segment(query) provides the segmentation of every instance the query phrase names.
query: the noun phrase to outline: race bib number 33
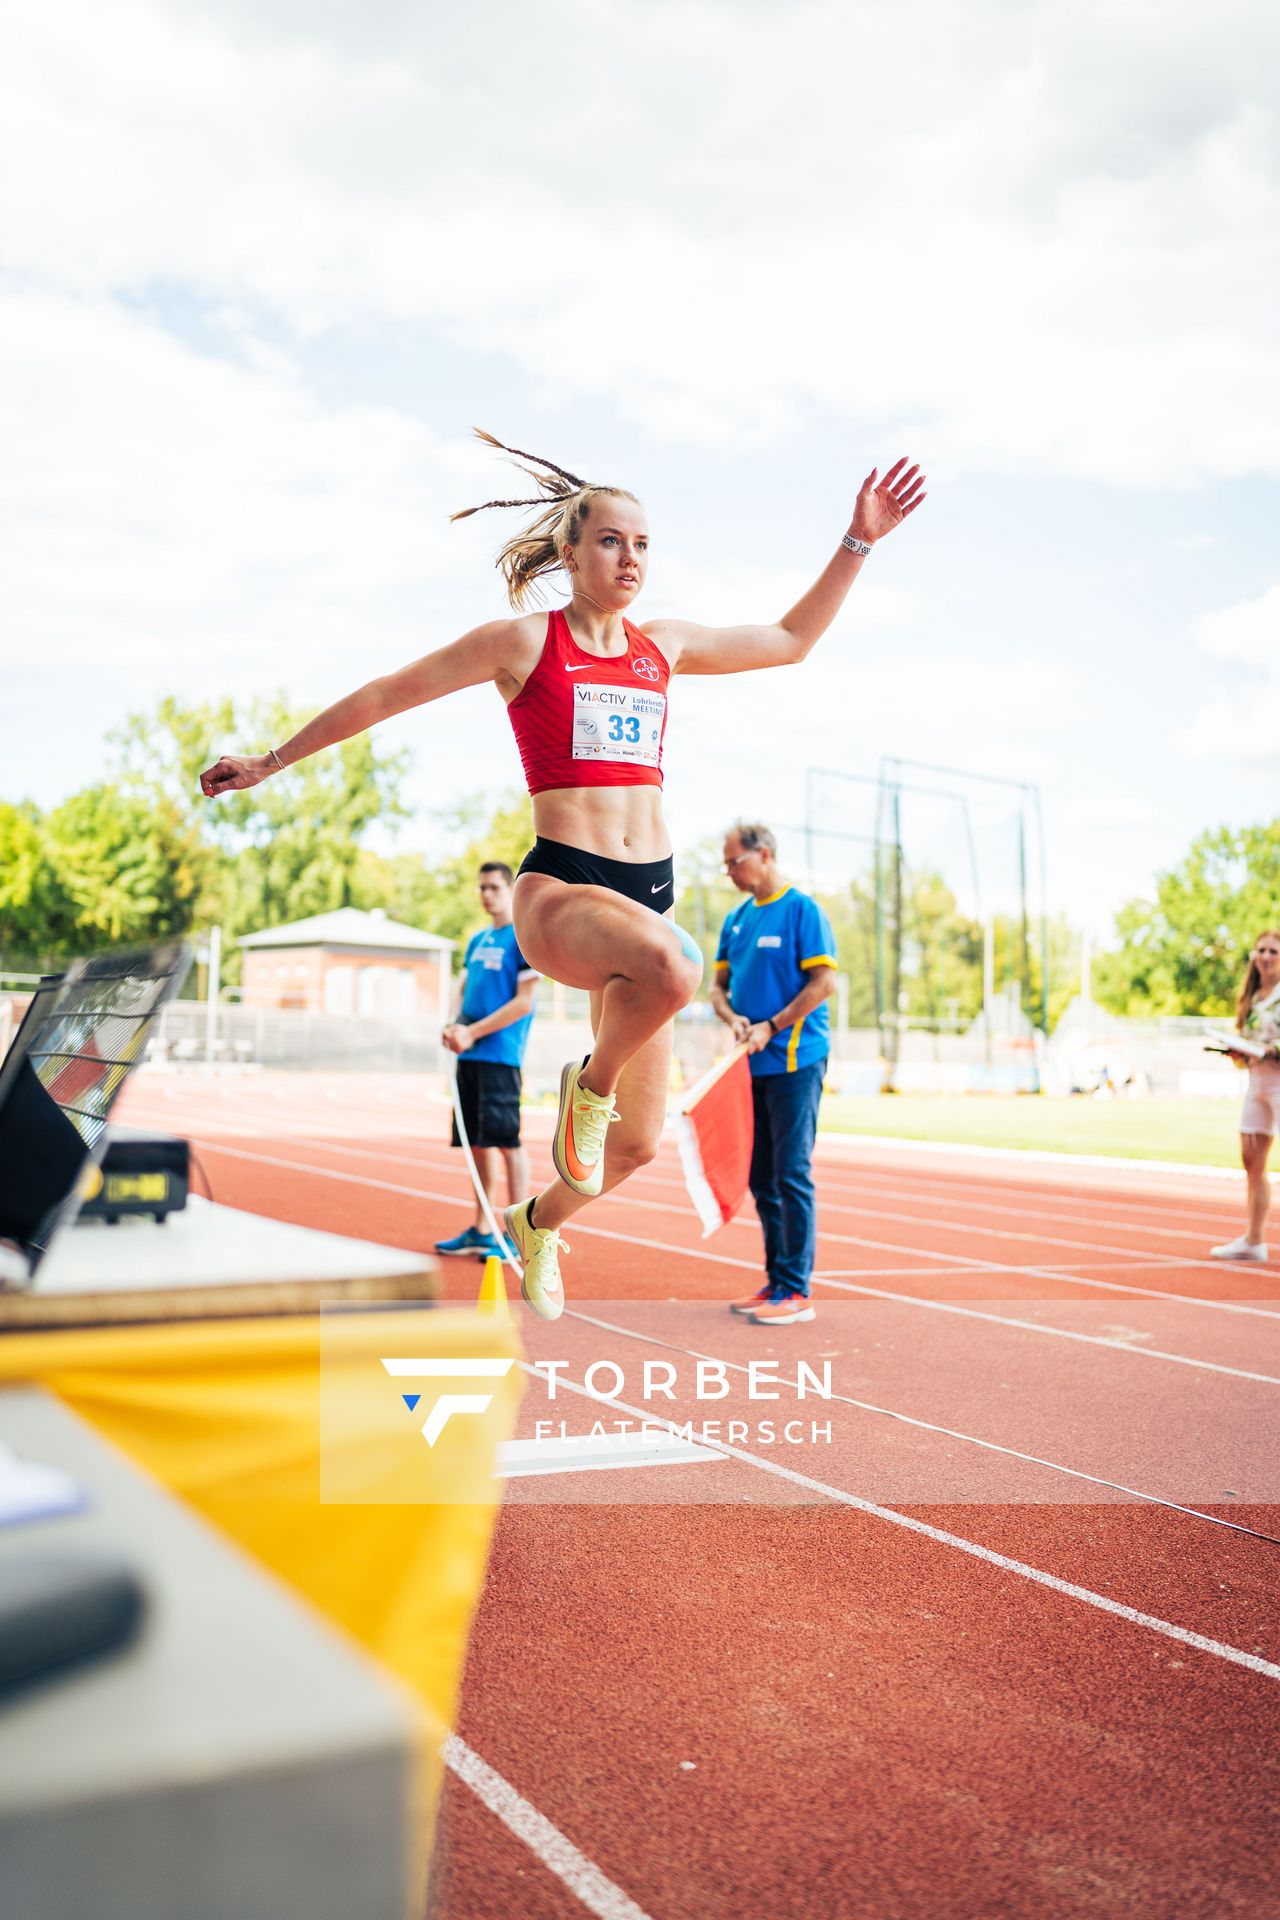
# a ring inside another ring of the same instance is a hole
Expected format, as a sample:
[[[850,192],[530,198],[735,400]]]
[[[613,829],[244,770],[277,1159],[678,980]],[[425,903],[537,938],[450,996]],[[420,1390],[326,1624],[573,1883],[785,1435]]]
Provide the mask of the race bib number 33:
[[[666,705],[665,695],[620,685],[602,685],[578,682],[574,684],[572,755],[574,759],[614,761],[657,767]]]

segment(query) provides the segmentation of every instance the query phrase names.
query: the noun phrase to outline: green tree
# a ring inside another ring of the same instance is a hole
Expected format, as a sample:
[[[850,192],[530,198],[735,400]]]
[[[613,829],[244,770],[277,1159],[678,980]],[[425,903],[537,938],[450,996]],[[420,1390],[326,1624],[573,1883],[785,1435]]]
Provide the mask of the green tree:
[[[421,852],[406,852],[387,857],[365,850],[359,853],[352,879],[351,903],[365,910],[382,907],[392,919],[460,941],[487,923],[478,899],[477,878],[481,861],[495,859],[507,863],[514,873],[534,839],[531,810],[527,795],[505,795],[496,807],[482,794],[468,796],[434,816],[438,833],[456,843],[459,834],[467,835],[462,848],[431,863]]]
[[[256,742],[286,739],[308,716],[289,708],[282,694],[237,709],[229,700],[187,707],[168,697],[150,714],[134,714],[113,737],[122,775],[158,806],[167,804],[196,826],[201,841],[216,855],[203,872],[197,919],[204,925],[219,921],[232,936],[349,905],[384,904],[382,883],[372,883],[376,870],[362,850],[362,838],[375,823],[394,827],[409,815],[401,793],[410,758],[406,750],[383,751],[366,732],[279,773],[258,787],[209,802],[200,793],[197,776],[226,742]]]
[[[52,869],[41,816],[34,806],[0,802],[0,952],[9,962],[38,962],[54,958],[72,923],[74,916]]]
[[[197,835],[174,807],[132,787],[106,782],[80,791],[47,816],[44,838],[55,884],[61,897],[57,929],[59,943],[64,949],[159,938],[189,930],[201,883],[202,852]]]
[[[1280,820],[1238,829],[1220,828],[1198,836],[1181,863],[1157,877],[1153,899],[1134,898],[1117,914],[1118,947],[1098,959],[1094,972],[1094,993],[1101,1003],[1120,1013],[1230,1015],[1256,934],[1280,921]]]

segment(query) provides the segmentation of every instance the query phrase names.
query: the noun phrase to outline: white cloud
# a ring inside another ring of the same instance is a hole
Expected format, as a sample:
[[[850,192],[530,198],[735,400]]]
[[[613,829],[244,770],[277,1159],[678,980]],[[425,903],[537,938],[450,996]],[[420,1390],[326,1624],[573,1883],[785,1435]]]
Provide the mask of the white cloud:
[[[471,544],[450,537],[446,515],[473,455],[434,436],[414,418],[379,406],[325,405],[276,364],[254,369],[199,355],[146,318],[105,301],[37,294],[0,298],[0,335],[7,376],[0,427],[13,458],[0,504],[7,527],[6,626],[38,648],[43,663],[83,664],[111,657],[169,667],[176,680],[213,679],[225,690],[264,676],[270,685],[310,671],[332,651],[360,656],[374,621],[409,634],[423,579],[455,579]]]
[[[1216,690],[1200,708],[1189,726],[1174,735],[1173,745],[1196,757],[1218,757],[1242,761],[1264,760],[1274,764],[1280,732],[1280,676],[1264,683],[1233,691]]]
[[[1241,0],[1208,13],[1184,0],[1016,6],[985,0],[950,8],[909,0],[892,11],[813,0],[784,11],[737,4],[655,4],[639,14],[557,0],[529,32],[526,8],[488,6],[451,20],[399,7],[195,11],[131,0],[105,11],[56,0],[24,14],[7,50],[12,99],[3,117],[10,269],[80,292],[102,293],[174,278],[206,299],[262,305],[294,329],[415,319],[578,395],[604,397],[668,440],[752,442],[810,415],[927,438],[935,467],[1041,468],[1138,485],[1276,468],[1280,420],[1269,305],[1280,245],[1280,200],[1265,91],[1280,64],[1277,20]]]
[[[1240,673],[1232,681],[1215,684],[1187,727],[1174,736],[1174,744],[1193,756],[1274,762],[1280,731],[1280,584],[1258,596],[1205,614],[1195,623],[1199,649],[1218,659],[1262,669],[1261,673]]]
[[[1280,675],[1280,583],[1269,588],[1260,596],[1208,613],[1196,623],[1198,643],[1205,652],[1218,657],[1267,667]]]
[[[495,610],[492,525],[445,516],[464,500],[487,497],[489,458],[458,440],[460,401],[437,383],[401,397],[393,372],[418,351],[530,399],[529,411],[600,426],[589,460],[630,420],[635,467],[676,473],[681,449],[703,445],[757,558],[709,560],[665,512],[646,607],[719,621],[780,613],[809,582],[776,563],[759,499],[723,454],[771,447],[783,437],[796,474],[849,444],[925,452],[936,484],[962,473],[1078,476],[1135,492],[1280,469],[1271,290],[1280,270],[1280,189],[1271,110],[1280,54],[1280,17],[1244,0],[552,0],[535,15],[510,0],[449,12],[396,0],[65,0],[19,11],[0,73],[0,330],[6,375],[4,628],[29,658],[97,687],[105,659],[190,697],[286,683],[300,700],[328,698]],[[745,775],[775,813],[796,819],[804,767],[818,763],[873,769],[884,745],[1023,779],[1086,781],[1100,756],[1082,685],[1097,684],[1097,657],[1129,643],[1100,559],[1092,682],[1032,655],[1056,641],[1003,557],[1022,532],[1015,511],[956,559],[953,521],[932,504],[920,563],[876,560],[808,667],[767,680],[681,682],[672,725],[673,826],[699,834],[739,799]],[[422,801],[518,777],[488,692],[401,722]],[[1182,739],[1189,752],[1273,756],[1280,701],[1271,680],[1221,686]],[[1267,667],[1273,598],[1232,606],[1234,545],[1203,563],[1223,582],[1201,642],[1221,661]],[[1073,564],[1096,530],[1068,487],[1056,533]],[[1135,787],[1158,779],[1168,752],[1136,733],[1125,750]],[[41,770],[50,759],[33,727],[17,744]],[[1010,622],[1021,621],[1029,654],[1013,660]],[[1105,866],[1105,820],[1085,891]]]
[[[1064,821],[1071,830],[1105,830],[1108,834],[1149,828],[1160,820],[1160,811],[1154,802],[1117,790],[1107,792],[1092,792],[1075,796],[1064,807]]]

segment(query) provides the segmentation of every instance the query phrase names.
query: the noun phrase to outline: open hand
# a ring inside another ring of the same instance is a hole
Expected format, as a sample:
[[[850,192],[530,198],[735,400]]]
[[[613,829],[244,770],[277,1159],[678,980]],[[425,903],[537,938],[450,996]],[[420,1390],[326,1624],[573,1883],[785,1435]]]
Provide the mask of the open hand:
[[[200,775],[200,785],[205,797],[217,797],[228,792],[252,788],[278,770],[269,754],[244,757],[224,756]]]
[[[874,543],[896,527],[923,502],[925,477],[917,464],[908,467],[906,455],[894,463],[882,479],[877,479],[877,470],[873,468],[859,491],[850,530],[854,537]]]

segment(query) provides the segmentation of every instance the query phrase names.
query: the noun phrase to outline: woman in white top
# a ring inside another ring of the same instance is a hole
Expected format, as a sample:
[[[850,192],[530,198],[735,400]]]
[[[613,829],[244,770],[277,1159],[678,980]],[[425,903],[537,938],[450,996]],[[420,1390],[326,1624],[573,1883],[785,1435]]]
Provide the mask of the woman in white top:
[[[1257,937],[1237,1003],[1236,1030],[1268,1048],[1264,1058],[1234,1052],[1230,1058],[1248,1071],[1248,1084],[1240,1121],[1242,1158],[1247,1177],[1248,1222],[1245,1234],[1211,1250],[1215,1259],[1264,1262],[1268,1255],[1263,1233],[1270,1200],[1267,1163],[1273,1137],[1280,1128],[1280,932],[1268,929]]]

